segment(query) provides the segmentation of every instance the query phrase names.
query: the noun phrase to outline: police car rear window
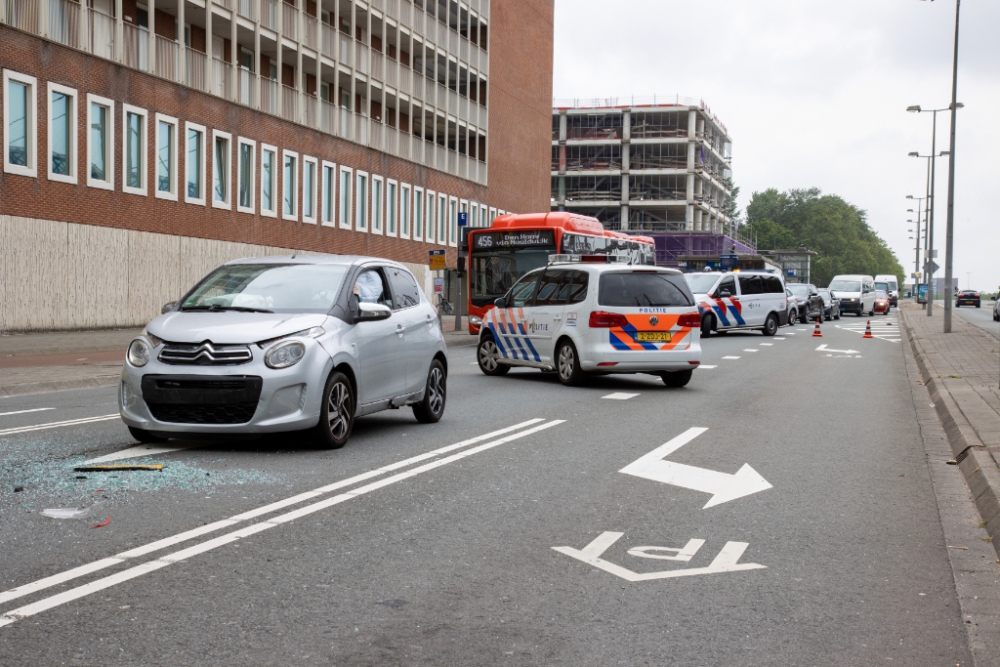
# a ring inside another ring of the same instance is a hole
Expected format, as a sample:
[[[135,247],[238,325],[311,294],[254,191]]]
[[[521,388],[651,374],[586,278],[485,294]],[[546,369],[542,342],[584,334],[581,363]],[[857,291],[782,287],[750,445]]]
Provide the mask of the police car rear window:
[[[634,273],[605,273],[600,276],[598,296],[599,305],[611,307],[689,307],[694,305],[693,298],[686,282],[681,275],[650,272]]]

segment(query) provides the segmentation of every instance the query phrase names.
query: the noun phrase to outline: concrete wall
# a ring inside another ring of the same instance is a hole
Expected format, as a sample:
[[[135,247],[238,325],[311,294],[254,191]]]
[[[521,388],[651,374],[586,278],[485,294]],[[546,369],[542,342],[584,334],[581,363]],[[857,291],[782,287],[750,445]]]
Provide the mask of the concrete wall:
[[[162,304],[179,298],[201,278],[224,262],[245,257],[291,254],[291,249],[28,218],[0,215],[0,332],[39,331],[130,327],[141,326],[159,314]],[[431,294],[432,278],[425,265],[406,263],[427,294]]]

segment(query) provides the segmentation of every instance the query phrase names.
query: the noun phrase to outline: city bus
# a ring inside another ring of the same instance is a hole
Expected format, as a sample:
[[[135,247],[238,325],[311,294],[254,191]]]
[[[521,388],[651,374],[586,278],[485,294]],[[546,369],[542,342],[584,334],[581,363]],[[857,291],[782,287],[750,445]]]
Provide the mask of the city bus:
[[[470,333],[477,334],[484,315],[493,305],[495,300],[504,295],[519,278],[531,270],[545,266],[551,254],[588,255],[602,254],[624,257],[629,264],[642,265],[655,265],[655,246],[652,238],[605,230],[598,219],[565,212],[507,215],[496,218],[490,227],[469,229],[468,236],[469,268],[467,290]]]

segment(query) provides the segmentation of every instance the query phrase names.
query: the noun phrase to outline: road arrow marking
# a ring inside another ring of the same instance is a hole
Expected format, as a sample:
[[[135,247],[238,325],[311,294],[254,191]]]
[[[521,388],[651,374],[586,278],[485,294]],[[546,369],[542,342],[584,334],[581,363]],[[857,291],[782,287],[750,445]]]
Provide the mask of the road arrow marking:
[[[551,547],[557,551],[631,582],[635,582],[709,574],[758,569],[765,569],[766,566],[754,563],[738,563],[739,560],[749,545],[745,542],[728,542],[708,567],[673,570],[640,574],[604,560],[599,557],[625,533],[615,532],[604,532],[583,549],[579,550],[568,547]],[[654,547],[641,547],[637,549],[659,549],[686,552],[690,547],[696,551],[701,546],[702,540],[691,540],[683,550]]]
[[[655,481],[712,494],[712,498],[705,504],[704,509],[773,487],[748,464],[744,464],[736,474],[729,474],[663,460],[667,456],[709,429],[701,427],[693,427],[620,470],[619,472]]]
[[[858,351],[852,350],[840,350],[830,349],[824,344],[816,348],[816,351],[826,352],[830,353],[851,354],[858,354]]]

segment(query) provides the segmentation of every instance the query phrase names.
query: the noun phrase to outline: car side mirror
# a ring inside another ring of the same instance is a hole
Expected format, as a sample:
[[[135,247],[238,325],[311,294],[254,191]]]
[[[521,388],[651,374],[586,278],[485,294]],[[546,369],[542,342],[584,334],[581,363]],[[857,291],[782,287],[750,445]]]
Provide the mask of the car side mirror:
[[[503,309],[507,308],[506,300],[504,297],[496,298],[493,305],[497,308]]]
[[[163,305],[161,309],[161,314],[165,314],[170,311],[174,309],[177,304],[177,301],[172,301]]]
[[[361,302],[358,305],[358,311],[354,322],[375,321],[379,321],[387,319],[392,315],[391,309],[385,305],[373,303]]]
[[[818,296],[818,292],[812,291],[814,292],[810,292],[810,296]]]
[[[729,298],[732,296],[729,290],[723,290],[721,291],[720,291],[717,298]]]

